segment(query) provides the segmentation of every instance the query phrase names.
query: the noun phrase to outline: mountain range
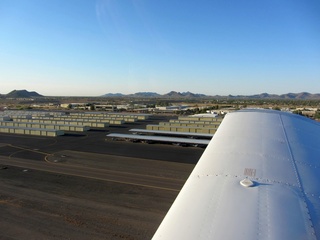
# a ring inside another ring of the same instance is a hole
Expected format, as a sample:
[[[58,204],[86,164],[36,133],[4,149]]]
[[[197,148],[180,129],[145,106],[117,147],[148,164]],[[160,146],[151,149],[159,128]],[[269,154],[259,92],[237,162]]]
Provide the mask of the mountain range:
[[[232,96],[234,95],[229,95],[228,98],[241,99],[288,99],[298,99],[302,100],[311,99],[320,99],[320,94],[313,94],[306,92],[302,92],[300,93],[290,93],[278,95],[265,93],[253,95],[240,95]]]
[[[140,92],[133,94],[127,94],[127,95],[119,93],[113,94],[114,93],[109,93],[102,96],[103,97],[125,97],[148,98],[171,98],[175,99],[182,98],[217,98],[240,99],[302,99],[300,100],[309,99],[320,99],[320,94],[312,94],[307,92],[280,94],[282,95],[264,93],[252,95],[230,95],[226,96],[216,95],[211,95],[211,96],[203,94],[195,94],[188,91],[189,92],[180,92],[172,91],[170,92],[162,95],[154,92]]]
[[[180,92],[172,91],[162,95],[155,92],[138,92],[133,94],[111,93],[106,94],[99,97],[107,97],[105,98],[111,97],[115,98],[119,97],[140,98],[155,98],[178,99],[187,99],[202,98],[227,99],[281,99],[298,99],[303,100],[308,99],[313,100],[320,99],[320,94],[312,94],[307,92],[280,94],[282,95],[264,93],[252,95],[227,95],[229,96],[213,95],[209,96],[209,95],[187,92]],[[0,95],[1,98],[40,98],[44,96],[34,91],[30,92],[26,90],[14,90],[7,94]]]
[[[150,98],[192,98],[209,97],[203,94],[195,94],[188,91],[189,92],[182,92],[182,93],[174,91],[172,91],[170,92],[162,95],[154,92],[137,92],[139,93],[125,95],[120,93],[112,94],[114,93],[109,93],[102,96],[103,97],[131,97]]]

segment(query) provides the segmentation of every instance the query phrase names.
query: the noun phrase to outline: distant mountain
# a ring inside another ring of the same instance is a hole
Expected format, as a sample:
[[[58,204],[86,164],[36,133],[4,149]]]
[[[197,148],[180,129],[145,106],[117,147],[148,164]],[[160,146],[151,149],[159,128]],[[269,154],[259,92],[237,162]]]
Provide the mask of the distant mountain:
[[[305,92],[301,92],[303,93],[290,93],[278,95],[273,94],[271,95],[266,93],[262,94],[261,94],[255,97],[257,98],[264,99],[262,98],[271,99],[297,99],[301,100],[306,99],[320,99],[320,94],[313,94]]]
[[[168,93],[163,95],[163,97],[172,98],[179,98],[184,97],[180,92],[172,91]]]
[[[250,98],[265,99],[277,98],[278,96],[279,95],[264,93],[260,93],[262,94],[255,95],[251,95]]]
[[[281,95],[279,96],[283,99],[318,99],[320,98],[320,94],[313,94],[305,92],[301,92],[303,93],[290,93]]]
[[[185,92],[181,93],[183,96],[193,98],[193,97],[198,98],[203,97],[207,97],[207,95],[203,94],[199,94],[197,93],[195,94],[188,91],[189,92]]]
[[[126,95],[121,93],[111,93],[105,94],[101,97],[139,97],[146,98],[153,97],[157,97],[161,96],[160,94],[153,92],[136,92],[138,93],[130,94]]]
[[[134,94],[131,94],[128,96],[133,97],[137,97],[150,98],[157,97],[161,97],[161,95],[157,93],[153,92],[138,92]]]
[[[143,98],[194,98],[207,97],[206,95],[202,94],[195,94],[188,91],[189,92],[184,92],[182,93],[174,91],[172,91],[170,92],[162,95],[155,92],[139,92],[132,94],[125,95],[120,93],[111,93],[105,94],[101,97],[124,97]]]
[[[279,96],[275,94],[261,93],[262,94],[258,94],[246,96],[244,95],[245,96],[241,96],[241,98],[258,99],[275,99],[279,98]],[[240,96],[234,96],[234,98],[240,98]]]
[[[223,96],[213,96],[216,98],[223,98],[242,99],[282,99],[291,100],[289,99],[295,100],[316,99],[320,99],[320,94],[313,94],[305,92],[301,92],[303,93],[290,93],[278,95],[265,93],[253,95],[229,95],[225,97]]]
[[[124,94],[120,93],[108,93],[101,96],[104,97],[121,97],[126,96]]]
[[[43,97],[43,96],[34,91],[28,92],[30,91],[24,90],[14,90],[9,93],[5,95],[3,95],[7,98],[32,98]]]
[[[292,99],[303,100],[320,100],[320,93],[313,94],[306,92],[281,94],[281,95],[265,93],[250,95],[227,95],[229,96],[213,95],[209,96],[209,95],[194,93],[188,91],[184,92],[171,91],[167,93],[162,95],[155,92],[139,92],[132,94],[112,93],[108,93],[101,96],[102,97],[119,97],[142,98],[159,98],[184,99],[201,98],[224,99],[284,99],[288,100]],[[14,90],[7,94],[0,94],[0,98],[38,98],[43,96],[34,91],[30,92],[26,90]]]
[[[184,92],[170,91],[170,92],[162,95],[154,92],[139,92],[132,94],[125,95],[120,93],[109,93],[102,96],[105,97],[116,97],[151,98],[166,98],[177,99],[182,98],[180,99],[193,98],[216,98],[243,99],[296,99],[300,100],[309,99],[320,99],[320,94],[313,94],[305,92],[297,93],[289,93],[280,95],[274,94],[264,93],[252,95],[237,95],[219,96],[221,95],[210,96],[203,94],[197,94],[189,92]]]
[[[194,98],[207,97],[206,95],[202,94],[195,94],[188,91],[189,92],[184,92],[182,93],[174,91],[172,91],[166,94],[162,95],[163,97],[174,98]]]

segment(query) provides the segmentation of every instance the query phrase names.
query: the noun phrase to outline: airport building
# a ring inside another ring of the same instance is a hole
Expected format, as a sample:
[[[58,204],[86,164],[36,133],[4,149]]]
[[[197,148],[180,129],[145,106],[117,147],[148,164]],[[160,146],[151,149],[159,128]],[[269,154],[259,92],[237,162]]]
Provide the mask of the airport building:
[[[0,126],[0,132],[3,133],[20,134],[29,135],[44,136],[51,137],[55,137],[64,135],[64,131],[60,130],[50,129],[43,129],[19,127],[4,126]]]
[[[161,142],[185,146],[200,146],[202,147],[207,145],[219,126],[222,120],[222,118],[206,116],[196,117],[198,116],[191,116],[187,117],[179,117],[178,120],[172,119],[167,122],[161,122],[157,125],[150,124],[146,126],[146,129],[134,129],[128,130],[134,134],[125,134],[113,133],[106,136],[115,140],[123,140],[137,142],[137,141],[150,143],[153,142]]]

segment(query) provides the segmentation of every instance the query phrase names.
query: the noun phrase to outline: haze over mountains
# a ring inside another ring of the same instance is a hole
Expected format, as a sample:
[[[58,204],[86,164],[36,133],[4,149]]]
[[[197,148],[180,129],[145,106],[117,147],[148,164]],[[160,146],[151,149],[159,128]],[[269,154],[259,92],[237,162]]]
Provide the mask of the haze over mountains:
[[[209,95],[187,92],[180,92],[172,91],[162,95],[155,92],[138,92],[133,94],[111,93],[105,94],[99,97],[119,97],[142,98],[168,98],[177,99],[182,98],[180,99],[203,98],[218,98],[241,99],[298,99],[302,100],[307,99],[320,99],[320,93],[312,94],[307,92],[280,94],[282,95],[264,93],[252,95],[227,95],[229,96],[213,95],[209,96]],[[44,96],[34,91],[20,90],[14,90],[7,94],[0,94],[1,98],[40,98]]]

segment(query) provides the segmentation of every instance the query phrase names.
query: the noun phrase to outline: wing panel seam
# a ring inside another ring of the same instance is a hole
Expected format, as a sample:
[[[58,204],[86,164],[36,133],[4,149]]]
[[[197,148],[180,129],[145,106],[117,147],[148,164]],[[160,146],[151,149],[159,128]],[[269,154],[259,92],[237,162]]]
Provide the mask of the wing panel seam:
[[[307,203],[307,197],[302,184],[300,175],[298,171],[297,165],[294,158],[293,153],[291,148],[286,130],[284,126],[282,115],[279,114],[279,118],[281,123],[283,132],[286,140],[287,146],[290,156],[290,160],[292,164],[296,177],[299,189],[301,193],[301,196],[305,205],[306,209],[307,219],[310,223],[309,227],[312,229],[312,235],[313,235],[317,238],[311,216],[310,217],[310,212],[309,207]]]

